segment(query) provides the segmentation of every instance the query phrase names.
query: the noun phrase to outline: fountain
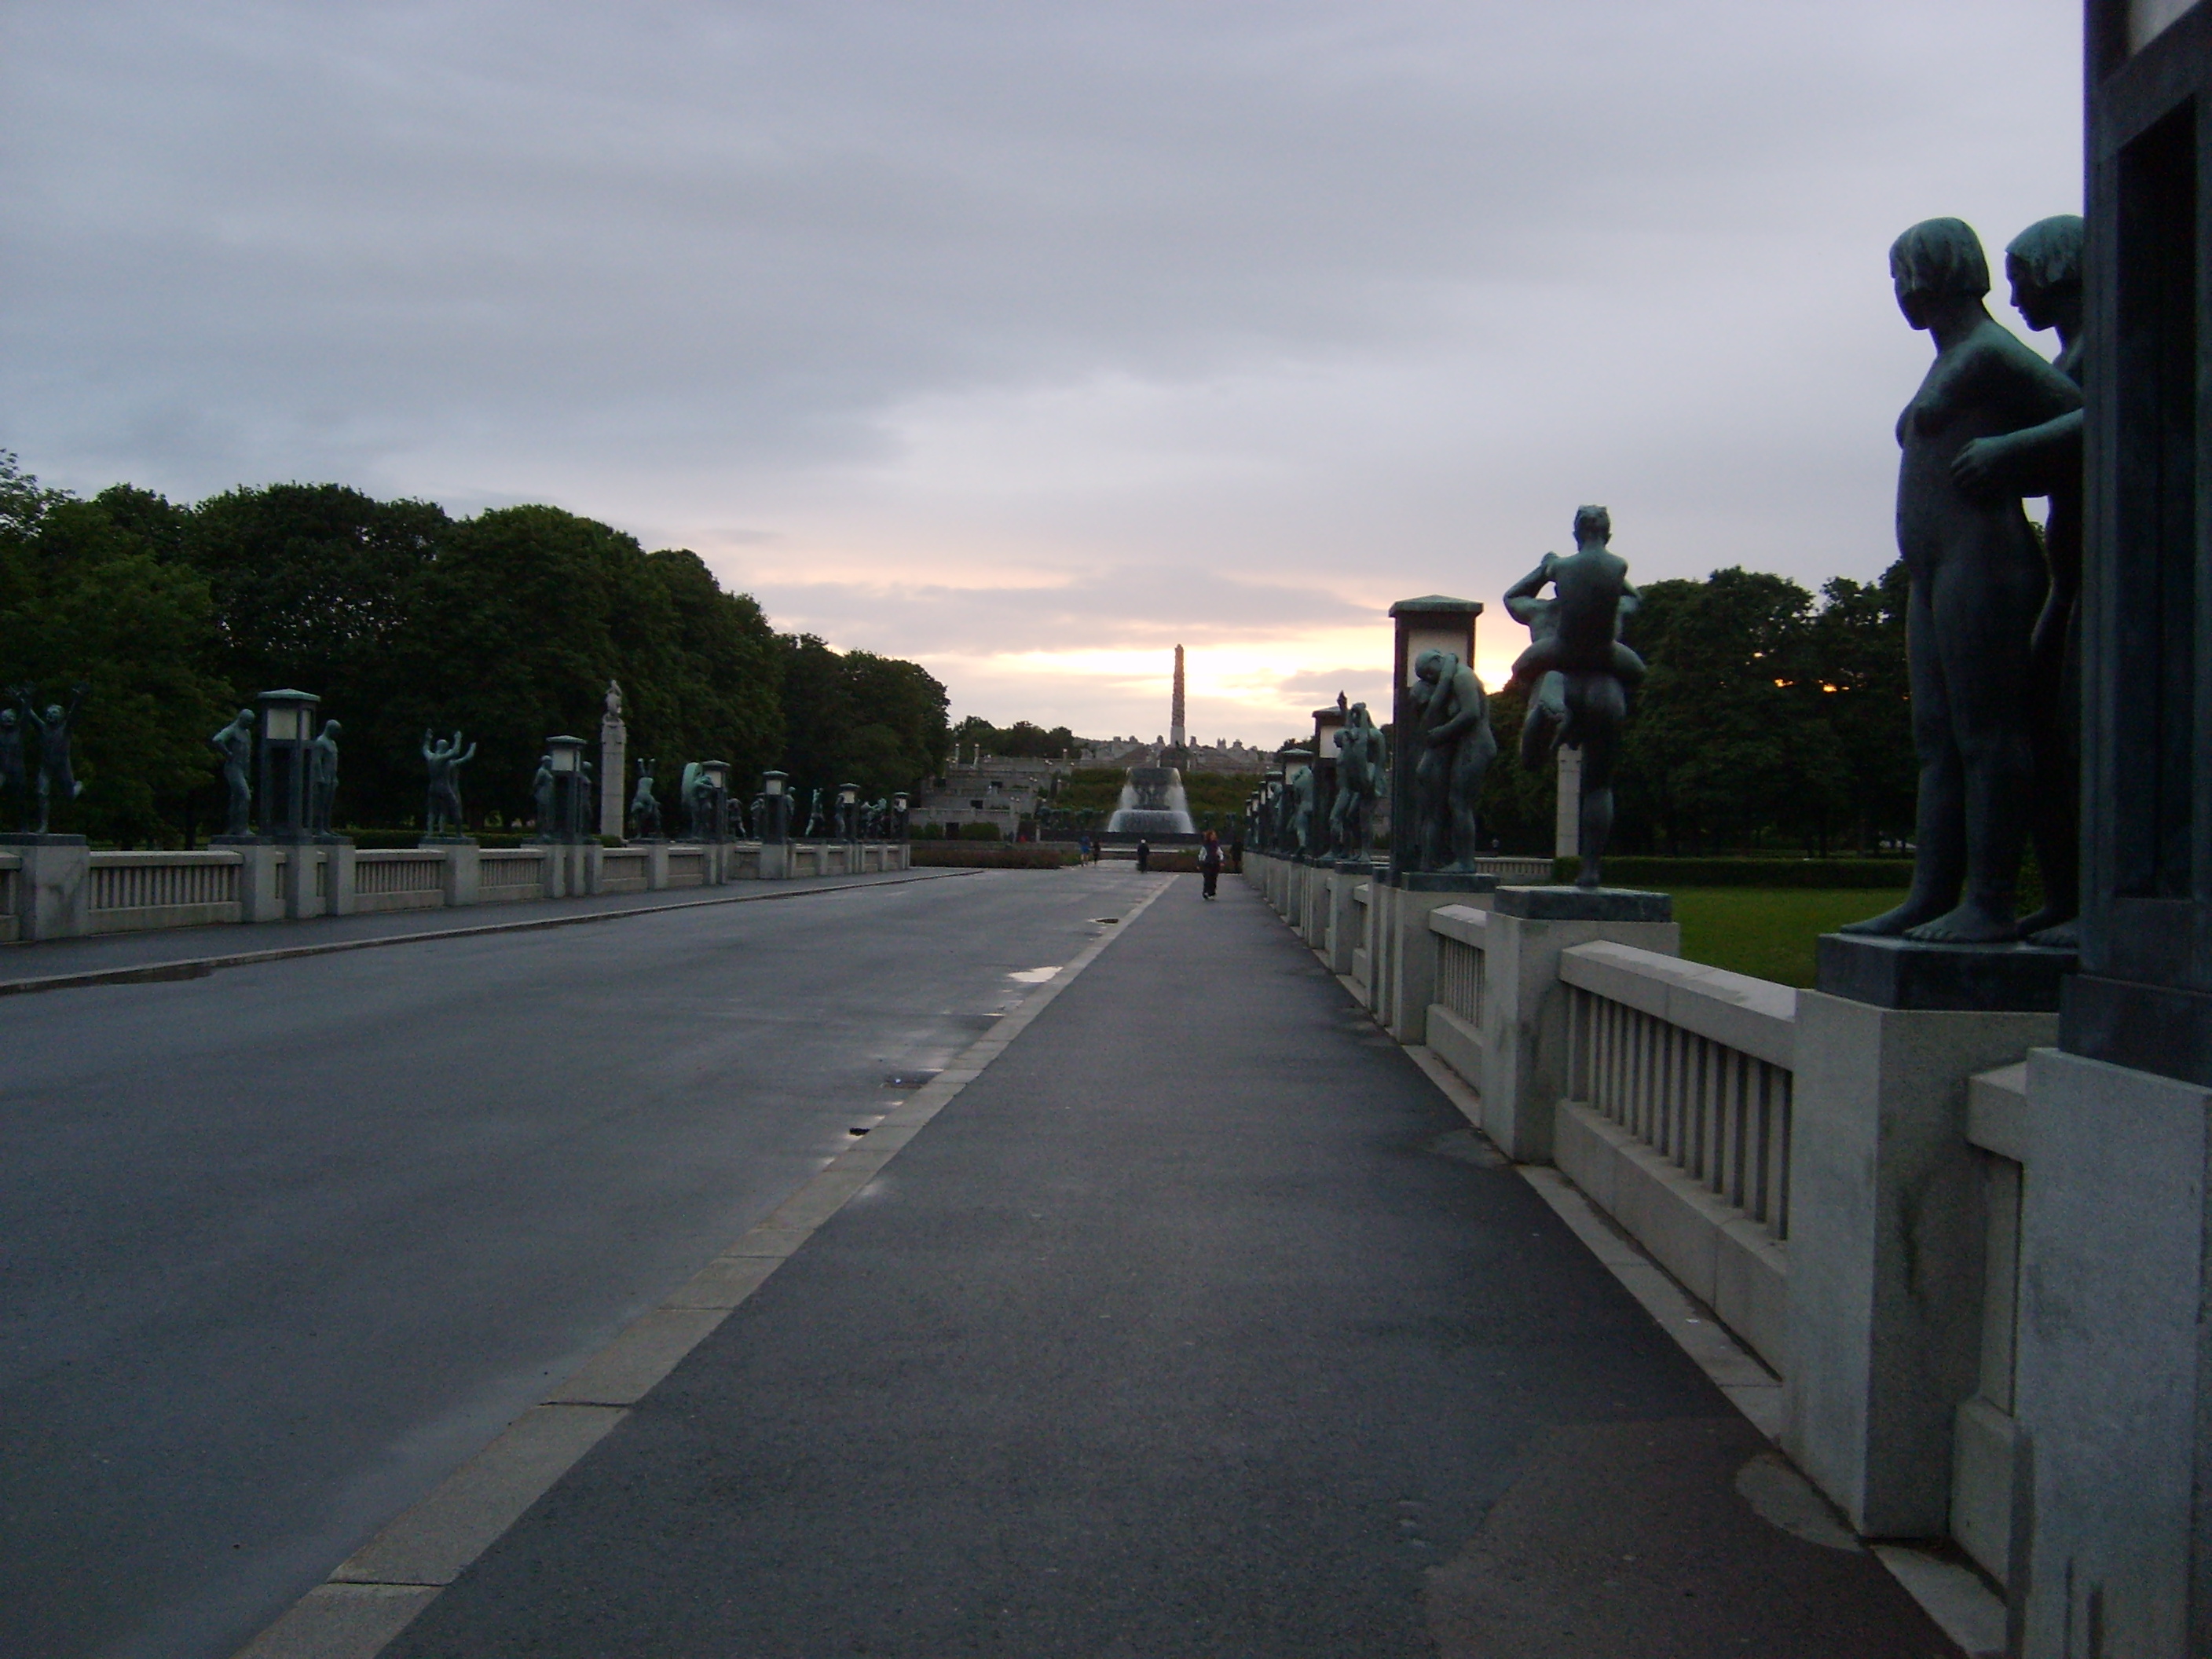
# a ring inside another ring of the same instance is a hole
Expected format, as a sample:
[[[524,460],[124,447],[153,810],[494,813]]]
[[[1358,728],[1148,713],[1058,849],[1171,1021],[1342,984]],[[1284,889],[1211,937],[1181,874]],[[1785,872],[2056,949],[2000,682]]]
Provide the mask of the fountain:
[[[1195,834],[1179,770],[1164,766],[1139,766],[1127,769],[1116,807],[1107,825],[1108,832],[1146,836],[1192,836]]]

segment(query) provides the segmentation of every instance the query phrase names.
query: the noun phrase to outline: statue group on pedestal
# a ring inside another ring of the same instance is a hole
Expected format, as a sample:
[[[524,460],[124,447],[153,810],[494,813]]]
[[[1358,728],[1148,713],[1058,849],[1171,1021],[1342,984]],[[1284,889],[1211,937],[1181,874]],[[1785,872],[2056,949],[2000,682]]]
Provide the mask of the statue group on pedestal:
[[[1340,857],[1349,860],[1364,859],[1372,842],[1374,808],[1385,777],[1385,747],[1382,732],[1376,726],[1365,702],[1354,702],[1347,708],[1346,722],[1335,733],[1334,742],[1338,751],[1335,795],[1329,815],[1332,842]]]
[[[1942,943],[2002,943],[2028,933],[2042,943],[2069,944],[2077,904],[2073,705],[2068,665],[2081,563],[2081,220],[2068,216],[2040,222],[2014,240],[2007,255],[2015,306],[2032,327],[2057,327],[2063,354],[2049,364],[1989,315],[1990,270],[1976,233],[1958,219],[1932,219],[1908,228],[1890,250],[1894,295],[1908,324],[1929,334],[1936,358],[1898,422],[1897,540],[1911,580],[1908,645],[1914,745],[1919,766],[1913,884],[1903,904],[1843,931]],[[2021,922],[2014,906],[2024,848],[2034,836],[2048,895],[2045,909]],[[2051,521],[2040,548],[2021,507],[2022,495],[2049,495]]]
[[[1528,702],[1519,750],[1522,765],[1534,770],[1548,764],[1560,747],[1577,748],[1583,760],[1578,830],[1582,862],[1577,885],[1591,890],[1601,884],[1601,864],[1613,821],[1613,781],[1629,693],[1644,677],[1645,665],[1619,637],[1621,624],[1636,609],[1638,597],[1627,579],[1627,562],[1610,550],[1611,519],[1602,505],[1578,507],[1572,524],[1577,552],[1565,556],[1547,553],[1538,567],[1508,590],[1504,600],[1508,613],[1529,629],[1531,643],[1513,665],[1512,682],[1527,689]]]

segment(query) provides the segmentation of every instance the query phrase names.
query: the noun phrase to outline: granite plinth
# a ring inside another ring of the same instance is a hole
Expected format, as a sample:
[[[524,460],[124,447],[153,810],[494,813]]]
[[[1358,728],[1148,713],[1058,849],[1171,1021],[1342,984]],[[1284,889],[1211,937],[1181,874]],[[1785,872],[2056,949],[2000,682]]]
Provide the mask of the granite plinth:
[[[1338,858],[1333,866],[1340,872],[1348,872],[1371,876],[1376,867],[1371,860],[1364,858]]]
[[[2070,1053],[2198,1085],[2212,1085],[2212,995],[2173,987],[2149,985],[2090,974],[2075,974],[2064,981],[2058,1046]]]
[[[1478,872],[1401,872],[1382,878],[1386,885],[1412,892],[1445,892],[1491,893],[1498,888],[1497,877]]]
[[[1566,885],[1499,886],[1494,903],[1495,913],[1532,920],[1652,923],[1672,921],[1672,896],[1663,892],[1600,887],[1594,890]]]
[[[2062,981],[2077,969],[2076,951],[2018,943],[1984,945],[1940,944],[1895,938],[1830,933],[1820,936],[1816,946],[1816,988],[1826,994],[1881,1007],[1924,1011],[2055,1012],[2060,1008]]]
[[[80,835],[25,832],[0,832],[0,846],[16,847],[88,847],[87,838]]]
[[[473,847],[478,844],[475,837],[465,836],[455,836],[436,835],[420,837],[417,847],[423,848],[460,846]]]
[[[274,844],[271,838],[260,835],[249,833],[240,835],[221,834],[209,836],[207,845],[210,848],[238,848],[265,846]]]

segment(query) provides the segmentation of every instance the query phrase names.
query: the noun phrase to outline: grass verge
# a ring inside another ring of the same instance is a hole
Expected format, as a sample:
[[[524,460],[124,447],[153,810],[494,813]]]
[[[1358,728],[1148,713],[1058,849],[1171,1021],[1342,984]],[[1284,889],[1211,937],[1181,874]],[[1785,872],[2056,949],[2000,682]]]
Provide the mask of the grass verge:
[[[1686,959],[1800,988],[1813,985],[1815,940],[1819,934],[1890,908],[1902,899],[1905,890],[1681,887],[1662,888],[1674,896],[1675,919],[1681,927],[1681,955]]]

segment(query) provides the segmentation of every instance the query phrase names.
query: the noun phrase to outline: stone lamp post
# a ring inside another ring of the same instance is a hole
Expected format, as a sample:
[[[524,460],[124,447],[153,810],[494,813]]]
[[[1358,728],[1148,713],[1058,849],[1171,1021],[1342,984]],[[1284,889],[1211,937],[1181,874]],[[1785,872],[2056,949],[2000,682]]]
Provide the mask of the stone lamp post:
[[[585,817],[582,763],[585,740],[571,736],[552,736],[547,744],[553,784],[553,806],[550,825],[540,825],[541,838],[570,843],[580,838]]]
[[[294,689],[264,691],[258,697],[260,738],[258,772],[262,836],[274,842],[297,842],[310,839],[307,807],[312,744],[319,697]]]
[[[707,837],[716,844],[730,840],[730,822],[728,781],[730,768],[727,763],[712,760],[702,763],[702,770],[711,793],[706,829]]]
[[[1334,857],[1334,837],[1330,830],[1337,785],[1337,734],[1348,721],[1348,704],[1340,698],[1339,703],[1314,710],[1315,731],[1312,763],[1315,774],[1313,844],[1318,856]]]
[[[850,783],[840,784],[837,790],[838,828],[841,838],[849,842],[858,840],[855,807],[859,795],[858,785]]]
[[[762,793],[766,805],[765,822],[758,827],[759,837],[765,845],[782,845],[787,842],[789,831],[789,812],[788,774],[771,769],[762,775]]]
[[[908,837],[908,795],[904,790],[893,793],[890,800],[894,838],[902,841]]]

